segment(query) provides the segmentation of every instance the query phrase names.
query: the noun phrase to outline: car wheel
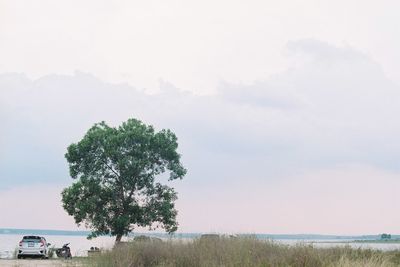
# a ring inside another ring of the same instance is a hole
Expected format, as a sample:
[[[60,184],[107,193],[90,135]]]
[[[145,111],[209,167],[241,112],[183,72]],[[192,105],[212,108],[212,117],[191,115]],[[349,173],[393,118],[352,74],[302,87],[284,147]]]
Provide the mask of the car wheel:
[[[17,259],[21,259],[23,257],[21,255],[17,255]]]

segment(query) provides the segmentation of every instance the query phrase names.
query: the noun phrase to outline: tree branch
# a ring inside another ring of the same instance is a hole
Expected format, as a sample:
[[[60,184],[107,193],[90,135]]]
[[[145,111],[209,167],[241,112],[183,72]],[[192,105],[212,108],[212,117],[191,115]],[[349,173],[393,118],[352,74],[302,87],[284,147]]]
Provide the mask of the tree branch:
[[[102,160],[102,161],[108,169],[112,171],[116,176],[118,183],[120,187],[121,192],[120,196],[122,201],[122,209],[121,213],[122,215],[125,209],[124,204],[125,206],[125,202],[124,191],[123,184],[121,179],[120,174],[117,173],[112,167],[108,165],[107,161]]]
[[[120,174],[117,173],[112,167],[108,165],[106,161],[102,160],[102,161],[108,169],[109,169],[119,178],[120,178]]]

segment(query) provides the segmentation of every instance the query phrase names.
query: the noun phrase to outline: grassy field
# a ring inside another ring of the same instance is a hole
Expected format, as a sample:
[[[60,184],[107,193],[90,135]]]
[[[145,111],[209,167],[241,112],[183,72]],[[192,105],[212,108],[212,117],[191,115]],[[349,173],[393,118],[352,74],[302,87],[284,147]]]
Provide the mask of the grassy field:
[[[181,242],[173,241],[159,242],[153,241],[128,243],[113,250],[88,259],[86,263],[90,266],[109,267],[109,266],[122,267],[172,266],[191,267],[235,266],[239,267],[264,266],[308,266],[312,267],[323,266],[368,266],[400,266],[400,251],[385,252],[366,249],[353,249],[349,247],[317,248],[307,245],[288,246],[259,240],[251,238],[218,238],[198,239],[191,242]]]

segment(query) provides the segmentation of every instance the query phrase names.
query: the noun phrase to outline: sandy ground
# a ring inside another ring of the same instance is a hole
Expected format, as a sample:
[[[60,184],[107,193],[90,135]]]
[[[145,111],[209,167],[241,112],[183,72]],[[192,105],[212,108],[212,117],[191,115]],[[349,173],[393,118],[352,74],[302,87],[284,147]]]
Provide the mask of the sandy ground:
[[[48,267],[52,266],[59,267],[73,267],[84,266],[79,261],[73,260],[52,259],[52,260],[30,259],[15,259],[5,260],[1,259],[0,262],[0,266],[11,267]]]

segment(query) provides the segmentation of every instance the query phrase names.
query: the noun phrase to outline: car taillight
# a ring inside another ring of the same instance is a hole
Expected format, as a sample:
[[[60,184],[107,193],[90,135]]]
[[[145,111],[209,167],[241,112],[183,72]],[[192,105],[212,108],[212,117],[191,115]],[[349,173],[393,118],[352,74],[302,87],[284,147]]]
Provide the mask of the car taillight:
[[[39,246],[43,247],[45,244],[46,243],[42,240],[40,241],[41,245]]]
[[[23,241],[20,241],[19,244],[20,247],[22,247]]]

